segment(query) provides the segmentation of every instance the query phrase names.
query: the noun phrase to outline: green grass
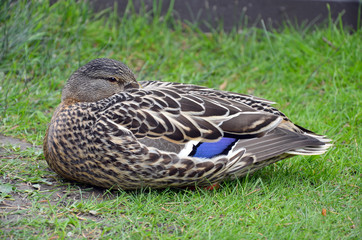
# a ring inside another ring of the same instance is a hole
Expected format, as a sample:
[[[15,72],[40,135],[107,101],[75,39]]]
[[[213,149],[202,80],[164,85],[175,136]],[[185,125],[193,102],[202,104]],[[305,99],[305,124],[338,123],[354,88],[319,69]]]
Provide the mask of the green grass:
[[[108,57],[123,61],[134,70],[139,79],[184,82],[255,95],[278,102],[277,106],[296,123],[333,139],[335,145],[326,155],[311,157],[297,157],[274,164],[246,178],[222,184],[219,190],[173,190],[108,191],[64,181],[48,169],[40,149],[35,147],[24,151],[8,146],[0,154],[0,239],[50,239],[93,238],[116,239],[120,238],[139,239],[308,239],[358,239],[361,234],[360,224],[361,196],[361,127],[362,29],[352,32],[337,21],[329,20],[325,27],[308,26],[296,27],[287,26],[279,31],[250,28],[225,33],[217,28],[210,33],[203,33],[194,25],[180,23],[167,16],[160,19],[156,5],[152,13],[132,14],[132,7],[126,16],[121,18],[114,12],[93,13],[87,4],[70,1],[60,1],[50,7],[46,0],[27,5],[24,0],[11,4],[6,0],[0,7],[0,133],[24,139],[35,145],[40,145],[53,111],[60,101],[61,90],[68,77],[80,66],[97,57]]]

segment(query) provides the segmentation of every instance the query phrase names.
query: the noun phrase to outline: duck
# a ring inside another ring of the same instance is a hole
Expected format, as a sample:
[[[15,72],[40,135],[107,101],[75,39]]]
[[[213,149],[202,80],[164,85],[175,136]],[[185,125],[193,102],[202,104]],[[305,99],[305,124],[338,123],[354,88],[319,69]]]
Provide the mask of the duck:
[[[243,177],[275,162],[297,155],[319,155],[325,153],[332,145],[330,139],[292,123],[287,116],[277,109],[271,106],[274,102],[254,96],[218,90],[190,84],[158,81],[138,81],[130,68],[122,62],[106,58],[98,58],[89,62],[74,72],[69,78],[62,91],[61,102],[54,112],[47,129],[43,143],[44,156],[50,168],[65,179],[104,188],[115,188],[129,190],[144,188],[160,188],[207,187],[225,181]]]

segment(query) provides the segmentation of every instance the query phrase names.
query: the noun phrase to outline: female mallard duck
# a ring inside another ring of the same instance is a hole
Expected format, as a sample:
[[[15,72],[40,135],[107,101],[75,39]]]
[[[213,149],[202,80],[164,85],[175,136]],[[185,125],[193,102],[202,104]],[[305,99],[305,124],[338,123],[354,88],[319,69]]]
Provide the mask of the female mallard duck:
[[[240,177],[277,161],[296,155],[316,155],[324,153],[330,145],[330,140],[294,124],[281,112],[270,106],[273,102],[247,95],[216,90],[194,85],[153,81],[143,81],[138,83],[132,71],[123,63],[109,59],[95,59],[73,73],[63,89],[61,103],[56,110],[46,133],[43,146],[45,158],[51,168],[65,178],[76,181],[107,188],[112,187],[119,187],[123,189],[135,189],[144,187],[161,188],[168,187],[207,186],[225,179]]]

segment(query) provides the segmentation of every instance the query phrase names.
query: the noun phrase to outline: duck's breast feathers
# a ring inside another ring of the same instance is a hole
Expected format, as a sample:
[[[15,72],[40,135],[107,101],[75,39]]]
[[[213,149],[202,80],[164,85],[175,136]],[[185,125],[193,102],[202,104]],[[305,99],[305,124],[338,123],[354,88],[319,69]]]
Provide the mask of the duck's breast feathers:
[[[91,104],[91,108],[98,109],[98,114],[123,127],[130,130],[137,138],[163,138],[169,141],[177,143],[182,143],[192,140],[211,142],[218,141],[223,135],[234,135],[261,136],[275,128],[282,120],[281,115],[259,110],[247,104],[246,101],[257,103],[260,100],[252,100],[252,97],[236,94],[230,96],[225,92],[219,91],[197,86],[156,82],[141,82],[143,88],[139,89],[131,89],[114,95],[110,97]],[[270,106],[264,101],[260,101],[265,107]]]

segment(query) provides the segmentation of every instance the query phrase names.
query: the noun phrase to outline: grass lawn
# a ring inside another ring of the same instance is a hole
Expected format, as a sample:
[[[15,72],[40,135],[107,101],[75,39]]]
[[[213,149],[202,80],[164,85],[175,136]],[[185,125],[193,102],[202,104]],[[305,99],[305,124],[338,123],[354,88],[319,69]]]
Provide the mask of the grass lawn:
[[[307,25],[296,28],[287,25],[280,31],[251,28],[225,33],[219,29],[204,34],[195,26],[174,21],[168,16],[159,18],[155,9],[152,18],[150,12],[139,15],[129,14],[121,18],[113,12],[93,13],[85,3],[76,4],[72,1],[61,1],[49,7],[48,1],[37,1],[33,3],[2,1],[0,9],[0,134],[25,140],[32,145],[27,149],[6,145],[0,148],[0,239],[170,239],[361,239],[361,144],[362,122],[361,109],[362,87],[362,29],[352,33],[338,21],[331,21],[322,28]],[[60,102],[61,90],[70,74],[80,66],[97,57],[106,57],[121,60],[132,68],[140,80],[158,80],[190,83],[259,96],[277,102],[276,107],[280,109],[296,123],[334,140],[334,146],[325,156],[297,157],[271,165],[246,178],[223,183],[218,190],[208,191],[203,189],[189,190],[166,189],[157,191],[146,189],[137,191],[105,190],[66,181],[47,168],[40,146],[48,123],[55,108]]]

